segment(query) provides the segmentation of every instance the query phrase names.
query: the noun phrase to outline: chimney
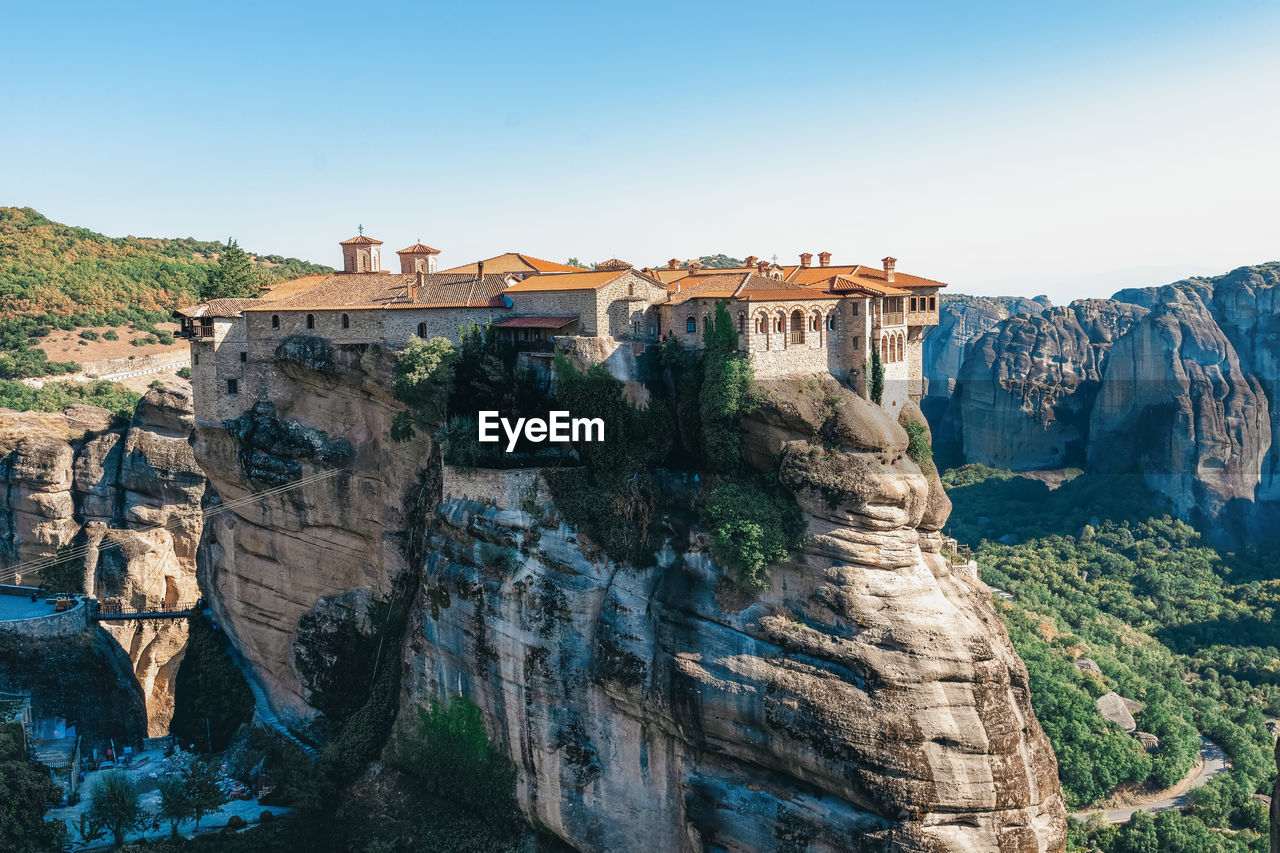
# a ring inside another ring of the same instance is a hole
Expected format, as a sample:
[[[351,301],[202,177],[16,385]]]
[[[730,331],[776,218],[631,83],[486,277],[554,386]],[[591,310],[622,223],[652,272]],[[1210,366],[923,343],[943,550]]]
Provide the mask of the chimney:
[[[482,282],[484,275],[484,261],[482,260],[477,263],[477,280]]]
[[[827,267],[830,265],[831,253],[825,251],[818,254],[820,266],[823,267]]]
[[[811,267],[812,253],[806,253],[800,253],[800,266],[806,268]]]
[[[770,265],[770,262],[766,260],[762,260],[757,262],[756,266],[758,273],[762,275],[766,274],[767,270]]]
[[[688,262],[688,269],[692,272],[697,272],[702,266],[702,262],[695,260]]]
[[[894,282],[895,279],[894,274],[896,259],[892,257],[886,257],[882,259],[882,261],[887,283],[888,282]]]
[[[748,268],[755,267],[758,260],[757,256],[749,256],[744,260],[744,265]]]
[[[420,290],[424,285],[425,273],[420,271],[413,275],[408,286],[408,297],[410,302],[417,303]]]
[[[675,258],[671,258],[667,263],[667,268],[670,270],[674,270],[679,267],[680,261]]]

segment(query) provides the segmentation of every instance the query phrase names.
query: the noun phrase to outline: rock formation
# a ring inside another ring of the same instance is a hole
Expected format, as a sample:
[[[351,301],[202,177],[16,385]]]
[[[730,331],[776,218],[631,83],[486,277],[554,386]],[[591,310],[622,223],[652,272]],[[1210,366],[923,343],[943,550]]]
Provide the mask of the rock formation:
[[[84,549],[87,589],[101,598],[120,598],[125,606],[148,609],[197,599],[196,558],[202,527],[200,509],[206,483],[189,447],[192,422],[190,389],[186,383],[176,382],[147,392],[127,426],[112,427],[112,413],[86,406],[74,406],[58,414],[0,412],[0,481],[6,486],[0,506],[0,569],[22,574],[17,580],[28,584],[40,580],[31,564],[55,555],[61,547]],[[148,730],[153,736],[167,733],[173,699],[173,680],[186,642],[186,624],[178,620],[169,622],[146,621],[113,625],[107,629],[128,653],[146,701]]]
[[[1067,466],[1140,475],[1151,488],[1169,498],[1180,517],[1207,524],[1211,534],[1228,546],[1273,535],[1280,527],[1280,452],[1271,440],[1280,424],[1274,401],[1280,390],[1280,262],[1240,268],[1216,278],[1186,280],[1160,287],[1125,289],[1109,300],[1084,300],[1035,315],[1003,319],[967,346],[957,385],[939,429],[940,440],[962,444],[965,460],[1023,471]],[[942,371],[950,369],[952,356],[938,351]],[[958,300],[952,310],[964,314],[970,308]],[[977,305],[979,322],[985,322],[986,309]],[[936,411],[941,402],[925,400]]]
[[[955,388],[967,345],[997,323],[1011,316],[1037,314],[1052,306],[1047,297],[1041,296],[1031,299],[1020,297],[985,297],[943,294],[939,308],[939,325],[923,341],[923,373],[927,389],[921,406],[932,423],[937,424]]]
[[[889,415],[831,381],[764,384],[770,402],[748,425],[747,455],[767,465],[781,453],[784,479],[809,515],[810,540],[794,563],[774,569],[772,590],[744,603],[709,554],[706,533],[673,533],[653,569],[617,565],[586,545],[559,516],[539,472],[444,468],[429,439],[391,443],[389,425],[399,407],[387,392],[388,360],[376,348],[336,347],[322,354],[277,353],[282,379],[271,398],[234,421],[197,423],[196,454],[222,501],[235,507],[210,519],[200,563],[205,590],[276,712],[301,733],[315,717],[337,626],[357,626],[402,572],[421,572],[422,582],[405,641],[402,707],[461,693],[482,707],[493,737],[519,768],[519,802],[530,817],[579,849],[746,850],[1061,851],[1066,822],[1053,754],[1030,709],[1025,671],[980,585],[951,571],[938,549],[949,505],[936,476],[907,458],[907,434]],[[429,547],[421,565],[407,565],[404,534],[413,508],[425,511]],[[250,493],[301,479],[301,487],[240,503]]]
[[[950,431],[961,436],[964,453],[967,460],[1004,468],[1042,469],[1084,465],[1090,415],[1111,346],[1147,311],[1139,306],[1102,300],[1080,300],[1066,307],[1050,308],[1038,315],[1013,317],[994,326],[969,345],[955,396],[947,412]]]
[[[1202,522],[1218,518],[1233,501],[1251,504],[1272,439],[1267,400],[1259,381],[1242,370],[1240,358],[1205,304],[1195,296],[1172,288],[1112,349],[1110,365],[1090,417],[1088,466],[1091,470],[1140,473],[1153,489],[1170,498],[1178,515]]]
[[[361,618],[371,595],[386,593],[391,579],[407,568],[401,548],[405,500],[431,461],[432,447],[426,440],[395,443],[389,437],[391,419],[400,408],[389,393],[390,361],[380,349],[360,347],[329,348],[313,338],[316,346],[282,348],[279,362],[284,378],[271,403],[261,403],[234,421],[196,423],[195,453],[221,503],[244,502],[209,518],[201,555],[201,585],[279,718],[300,729],[317,714],[307,700],[315,686],[299,676],[295,645],[305,657],[310,638],[299,635],[299,621],[317,609],[326,617],[307,621],[319,629],[347,611]],[[251,495],[300,481],[302,485],[255,499]],[[362,590],[369,594],[343,596],[348,590]]]

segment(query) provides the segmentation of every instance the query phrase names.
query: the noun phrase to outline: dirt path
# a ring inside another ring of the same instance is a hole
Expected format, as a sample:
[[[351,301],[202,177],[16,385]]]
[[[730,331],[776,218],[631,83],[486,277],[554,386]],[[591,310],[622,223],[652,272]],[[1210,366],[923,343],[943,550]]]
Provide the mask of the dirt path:
[[[1096,809],[1076,813],[1072,816],[1082,821],[1101,811],[1108,823],[1114,824],[1128,822],[1135,812],[1144,811],[1153,813],[1173,808],[1180,808],[1187,804],[1187,796],[1190,791],[1203,785],[1215,776],[1229,769],[1229,763],[1223,749],[1208,739],[1202,738],[1201,761],[1198,770],[1193,769],[1192,774],[1169,790],[1161,799],[1146,803],[1121,807],[1103,811]]]

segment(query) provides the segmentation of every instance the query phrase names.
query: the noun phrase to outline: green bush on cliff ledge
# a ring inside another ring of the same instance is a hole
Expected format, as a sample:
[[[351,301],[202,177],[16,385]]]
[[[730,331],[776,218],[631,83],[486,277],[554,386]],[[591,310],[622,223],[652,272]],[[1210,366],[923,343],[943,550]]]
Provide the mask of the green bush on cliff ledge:
[[[710,492],[705,511],[713,536],[713,554],[736,573],[737,586],[746,590],[759,590],[769,587],[767,566],[785,561],[804,531],[805,523],[802,512],[790,496],[762,478],[743,474],[721,479]]]

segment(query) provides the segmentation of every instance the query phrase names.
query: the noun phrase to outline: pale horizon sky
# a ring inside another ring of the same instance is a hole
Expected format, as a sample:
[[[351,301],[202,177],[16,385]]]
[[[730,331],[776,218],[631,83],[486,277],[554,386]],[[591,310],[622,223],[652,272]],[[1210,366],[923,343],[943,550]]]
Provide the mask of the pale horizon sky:
[[[899,269],[948,282],[956,293],[1049,295],[1056,303],[1279,259],[1280,135],[1280,3],[1260,2],[882,4],[427,4],[225,3],[213,11],[171,4],[21,4],[0,0],[10,37],[0,95],[0,204],[33,207],[53,219],[113,235],[233,237],[250,250],[338,264],[337,242],[357,229],[385,241],[385,258],[419,238],[441,250],[444,267],[512,250],[557,260],[620,257],[641,265],[718,252],[793,260],[799,252],[830,250],[835,263],[899,258]]]

